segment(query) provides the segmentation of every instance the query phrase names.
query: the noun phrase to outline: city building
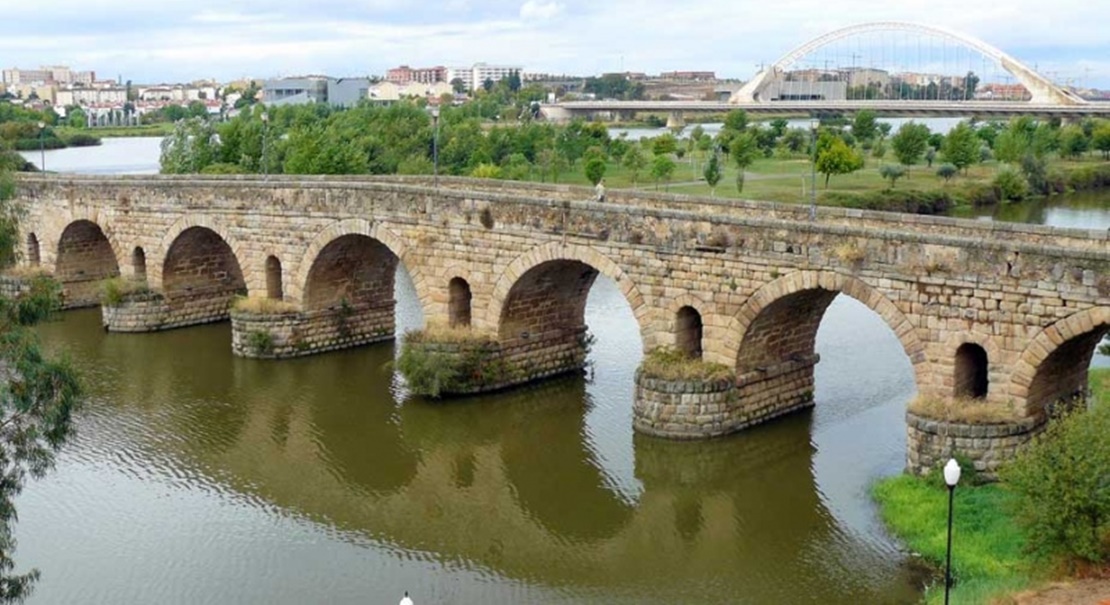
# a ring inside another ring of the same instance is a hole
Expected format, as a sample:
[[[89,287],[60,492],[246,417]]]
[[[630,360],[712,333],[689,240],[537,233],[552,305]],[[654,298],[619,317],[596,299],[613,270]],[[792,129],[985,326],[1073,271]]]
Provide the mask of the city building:
[[[351,107],[357,105],[359,101],[369,98],[370,80],[366,78],[341,78],[337,79],[327,78],[327,94],[326,101],[331,105],[343,107]]]
[[[328,84],[329,78],[325,76],[305,76],[267,80],[263,86],[263,102],[269,105],[296,104],[322,102],[328,102]]]
[[[15,68],[0,70],[0,79],[6,85],[33,84],[53,84],[57,85],[76,84],[91,85],[96,79],[94,71],[73,72],[68,66],[43,66],[36,70],[31,70]]]
[[[62,107],[67,107],[75,105],[84,107],[98,105],[124,104],[128,101],[126,88],[118,87],[114,88],[69,88],[55,91],[54,105]]]
[[[446,68],[446,81],[450,83],[457,79],[461,80],[467,90],[472,90],[483,85],[487,79],[495,83],[515,73],[523,78],[524,70],[522,66],[491,65],[484,63],[477,63],[470,67],[464,67]]]
[[[671,71],[660,73],[659,78],[665,80],[690,81],[716,81],[715,71]]]
[[[386,80],[398,84],[407,84],[411,82],[416,82],[426,84],[432,84],[438,82],[447,82],[448,69],[443,66],[439,66],[424,68],[412,68],[406,65],[403,65],[387,71]]]

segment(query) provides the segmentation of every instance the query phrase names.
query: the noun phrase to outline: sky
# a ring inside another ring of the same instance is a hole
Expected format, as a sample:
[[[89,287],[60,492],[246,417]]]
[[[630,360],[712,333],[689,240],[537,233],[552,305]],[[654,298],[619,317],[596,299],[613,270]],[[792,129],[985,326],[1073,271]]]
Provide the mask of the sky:
[[[453,0],[417,3],[410,0],[23,0],[7,0],[0,23],[0,67],[35,68],[49,63],[96,71],[98,76],[151,84],[209,79],[227,81],[244,77],[266,78],[314,73],[341,76],[383,75],[388,68],[403,64],[414,66],[467,66],[475,62],[520,65],[530,72],[590,75],[623,70],[651,73],[673,70],[710,70],[725,78],[749,79],[760,63],[770,63],[813,38],[842,27],[870,21],[906,21],[938,26],[979,38],[1060,81],[1110,88],[1110,36],[1105,35],[1110,13],[1109,0],[785,0],[487,0]]]

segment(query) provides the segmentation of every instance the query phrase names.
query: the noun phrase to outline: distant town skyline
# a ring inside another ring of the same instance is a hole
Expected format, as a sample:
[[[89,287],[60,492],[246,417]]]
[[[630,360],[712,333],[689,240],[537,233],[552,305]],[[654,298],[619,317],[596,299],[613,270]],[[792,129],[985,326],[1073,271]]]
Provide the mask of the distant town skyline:
[[[707,70],[723,78],[748,79],[761,64],[771,63],[796,46],[829,31],[859,22],[893,20],[935,25],[977,37],[1063,83],[1110,89],[1110,46],[1103,29],[1110,7],[1081,0],[1057,0],[1050,4],[1025,0],[980,5],[961,0],[914,0],[878,5],[868,0],[780,0],[770,12],[765,3],[706,0],[679,4],[666,0],[610,0],[602,4],[581,0],[451,0],[413,5],[402,0],[318,0],[309,4],[272,0],[165,0],[149,5],[121,0],[101,0],[92,11],[85,1],[49,0],[6,7],[0,26],[0,67],[32,68],[53,63],[97,71],[98,77],[149,83],[190,81],[208,78],[225,81],[246,77],[265,78],[314,73],[342,76],[383,75],[393,66],[468,65],[478,61],[525,65],[528,71],[585,75],[622,71]]]

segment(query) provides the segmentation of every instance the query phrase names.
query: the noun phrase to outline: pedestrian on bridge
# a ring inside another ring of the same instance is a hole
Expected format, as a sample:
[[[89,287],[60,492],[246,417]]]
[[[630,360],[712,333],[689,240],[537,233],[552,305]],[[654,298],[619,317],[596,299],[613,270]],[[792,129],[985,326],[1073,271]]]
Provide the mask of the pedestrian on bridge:
[[[605,193],[604,180],[603,178],[598,181],[595,187],[596,201],[601,202],[605,202]]]

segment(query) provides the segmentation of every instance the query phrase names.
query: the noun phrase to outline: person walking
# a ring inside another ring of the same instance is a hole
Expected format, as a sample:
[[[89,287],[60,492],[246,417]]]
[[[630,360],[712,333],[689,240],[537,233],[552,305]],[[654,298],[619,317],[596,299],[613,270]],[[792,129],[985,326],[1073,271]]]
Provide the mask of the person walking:
[[[605,193],[604,180],[603,178],[598,181],[595,187],[596,201],[601,202],[605,202]]]

